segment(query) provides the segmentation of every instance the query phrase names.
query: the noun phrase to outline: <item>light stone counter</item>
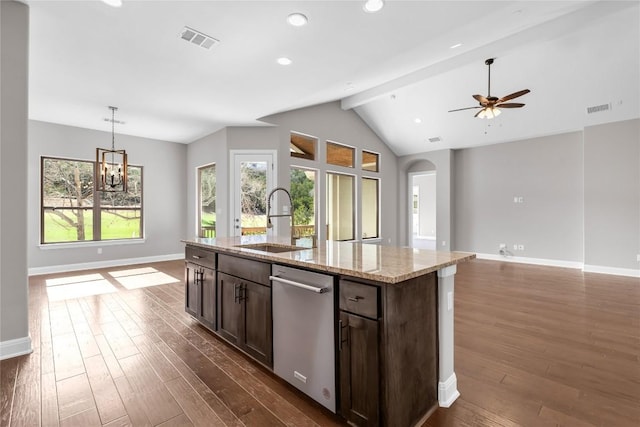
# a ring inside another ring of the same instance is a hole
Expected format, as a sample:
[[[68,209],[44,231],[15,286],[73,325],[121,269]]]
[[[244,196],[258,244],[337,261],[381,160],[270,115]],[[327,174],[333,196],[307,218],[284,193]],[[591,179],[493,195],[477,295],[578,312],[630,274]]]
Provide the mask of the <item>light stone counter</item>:
[[[345,275],[388,284],[397,283],[449,267],[475,258],[475,254],[460,252],[443,252],[403,247],[384,246],[373,244],[367,244],[329,241],[319,243],[317,248],[307,248],[288,252],[272,253],[237,246],[260,243],[270,243],[289,246],[288,238],[284,240],[261,236],[245,236],[247,237],[199,238],[182,241],[187,244],[207,248],[226,253],[245,256],[270,262],[303,267],[319,271]]]

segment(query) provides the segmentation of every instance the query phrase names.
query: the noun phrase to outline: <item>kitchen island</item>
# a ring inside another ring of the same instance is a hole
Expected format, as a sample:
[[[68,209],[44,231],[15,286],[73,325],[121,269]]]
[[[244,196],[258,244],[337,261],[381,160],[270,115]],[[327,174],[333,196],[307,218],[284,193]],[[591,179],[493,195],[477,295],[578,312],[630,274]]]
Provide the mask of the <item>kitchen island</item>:
[[[438,406],[449,407],[459,396],[453,362],[453,301],[456,264],[475,258],[473,253],[441,252],[368,244],[323,241],[317,248],[290,247],[288,240],[253,236],[238,238],[199,238],[186,240],[185,309],[205,326],[261,363],[273,370],[274,343],[281,327],[272,319],[272,284],[281,279],[271,273],[282,266],[313,274],[323,273],[334,283],[332,298],[335,302],[331,340],[335,345],[335,369],[335,390],[324,387],[322,395],[330,404],[306,391],[307,377],[296,372],[296,379],[284,378],[356,426],[411,426],[422,421]],[[309,383],[316,381],[310,376]]]

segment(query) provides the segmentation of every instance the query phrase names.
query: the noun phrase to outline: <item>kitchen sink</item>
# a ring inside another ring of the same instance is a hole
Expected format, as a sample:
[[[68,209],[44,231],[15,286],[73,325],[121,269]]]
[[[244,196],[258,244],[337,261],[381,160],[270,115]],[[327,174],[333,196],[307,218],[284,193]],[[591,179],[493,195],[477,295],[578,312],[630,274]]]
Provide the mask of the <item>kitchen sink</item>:
[[[267,243],[260,243],[256,244],[251,244],[237,245],[236,247],[253,250],[272,253],[280,253],[308,249],[304,247],[292,246],[275,244]]]

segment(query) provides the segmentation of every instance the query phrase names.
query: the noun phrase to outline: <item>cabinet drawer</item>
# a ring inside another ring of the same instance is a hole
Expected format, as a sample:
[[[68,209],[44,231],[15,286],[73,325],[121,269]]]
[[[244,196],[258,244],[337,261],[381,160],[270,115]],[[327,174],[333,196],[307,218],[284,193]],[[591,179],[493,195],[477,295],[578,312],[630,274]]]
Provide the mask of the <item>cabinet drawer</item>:
[[[346,311],[375,319],[379,318],[379,288],[375,286],[367,285],[346,280],[340,280],[340,309]]]
[[[218,270],[231,275],[265,285],[270,286],[270,282],[269,277],[271,268],[269,263],[265,263],[257,261],[227,255],[223,254],[219,254],[218,259]]]
[[[185,251],[185,260],[199,265],[213,269],[216,269],[216,253],[208,250],[192,246],[186,246]]]

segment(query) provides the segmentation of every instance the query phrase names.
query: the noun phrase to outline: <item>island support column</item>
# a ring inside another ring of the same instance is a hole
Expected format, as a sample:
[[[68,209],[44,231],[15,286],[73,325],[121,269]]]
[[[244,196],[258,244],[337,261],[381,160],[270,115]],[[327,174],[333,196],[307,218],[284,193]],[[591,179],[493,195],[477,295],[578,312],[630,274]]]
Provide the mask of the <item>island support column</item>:
[[[454,370],[454,277],[457,270],[455,265],[438,270],[438,322],[439,344],[439,368],[438,399],[440,407],[450,407],[460,394],[457,389],[457,379]]]

